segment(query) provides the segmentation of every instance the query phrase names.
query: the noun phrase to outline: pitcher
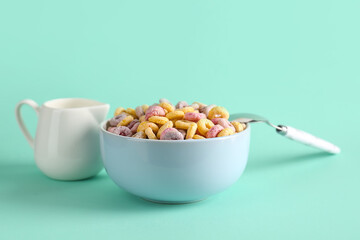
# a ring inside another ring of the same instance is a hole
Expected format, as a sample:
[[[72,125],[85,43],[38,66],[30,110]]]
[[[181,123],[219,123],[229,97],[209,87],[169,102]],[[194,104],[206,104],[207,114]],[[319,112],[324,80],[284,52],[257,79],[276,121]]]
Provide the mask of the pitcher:
[[[32,100],[23,100],[18,103],[16,107],[16,117],[19,125],[24,135],[32,148],[34,148],[34,155],[36,163],[39,169],[50,178],[61,180],[79,180],[95,176],[103,167],[100,157],[99,134],[98,125],[105,119],[110,106],[93,100],[76,98],[48,100],[40,108],[37,103]],[[27,104],[35,110],[39,117],[37,127],[35,139],[30,135],[23,122],[20,111],[22,105]]]

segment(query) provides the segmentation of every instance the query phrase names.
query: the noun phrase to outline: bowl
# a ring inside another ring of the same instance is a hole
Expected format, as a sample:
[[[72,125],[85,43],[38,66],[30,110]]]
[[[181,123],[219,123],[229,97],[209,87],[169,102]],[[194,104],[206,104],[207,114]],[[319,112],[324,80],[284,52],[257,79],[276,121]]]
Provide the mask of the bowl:
[[[162,203],[171,203],[176,204],[200,201],[223,191],[237,181],[244,171],[248,158],[250,138],[250,129],[249,124],[244,131],[230,136],[207,139],[193,140],[158,140],[142,139],[127,137],[116,135],[105,130],[106,125],[106,121],[100,124],[100,138],[101,152],[104,166],[110,178],[119,186],[128,192],[150,201]]]

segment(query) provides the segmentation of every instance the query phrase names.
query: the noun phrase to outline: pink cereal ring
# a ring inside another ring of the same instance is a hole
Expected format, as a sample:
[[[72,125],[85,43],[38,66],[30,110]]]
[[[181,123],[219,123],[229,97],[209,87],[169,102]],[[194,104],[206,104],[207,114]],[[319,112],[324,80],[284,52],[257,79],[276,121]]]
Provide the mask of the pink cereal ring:
[[[131,131],[128,127],[124,126],[118,126],[120,127],[116,127],[113,132],[115,134],[123,136],[128,136],[128,137],[132,135],[132,133]]]
[[[234,127],[227,119],[223,118],[215,118],[211,120],[215,125],[220,125],[224,128],[230,128],[234,130],[235,132],[235,128]]]
[[[207,132],[206,137],[209,138],[215,138],[221,131],[221,130],[225,129],[220,125],[216,125],[214,126]]]
[[[184,138],[183,134],[178,131],[177,129],[173,128],[168,128],[166,129],[161,133],[160,140],[183,140]]]
[[[205,119],[206,117],[206,115],[202,113],[190,112],[186,112],[188,113],[185,113],[184,119],[187,120],[195,122],[197,122],[201,119]]]
[[[110,127],[106,130],[109,132],[114,133],[114,130],[117,128],[115,127]]]
[[[148,120],[150,117],[155,116],[165,116],[165,112],[163,108],[159,106],[152,106],[148,108],[145,115],[145,119]]]

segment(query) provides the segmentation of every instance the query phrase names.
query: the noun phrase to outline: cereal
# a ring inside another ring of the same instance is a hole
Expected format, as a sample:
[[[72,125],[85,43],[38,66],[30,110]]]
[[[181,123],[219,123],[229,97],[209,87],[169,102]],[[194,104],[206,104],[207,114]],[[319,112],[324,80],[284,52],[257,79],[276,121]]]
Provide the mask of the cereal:
[[[127,127],[123,126],[118,126],[120,127],[116,127],[113,131],[113,133],[118,135],[125,136],[131,136],[132,134],[131,130]]]
[[[188,106],[188,103],[185,101],[179,101],[176,105],[176,109],[180,109],[184,108]]]
[[[154,123],[146,121],[145,121],[141,123],[140,123],[137,129],[137,132],[144,131],[146,131],[144,130],[149,127],[154,131],[152,132],[157,133],[159,129],[159,127]]]
[[[206,133],[206,137],[209,138],[213,138],[217,137],[217,136],[224,128],[220,125],[216,125],[214,126]]]
[[[143,106],[137,106],[135,109],[136,115],[139,119],[141,116],[145,115],[145,110],[144,112]]]
[[[194,105],[198,105],[197,111],[198,110],[202,108],[207,106],[205,105],[207,104],[205,104],[198,102],[192,102],[194,103],[190,106]]]
[[[185,112],[184,118],[185,120],[194,121],[192,122],[197,122],[201,119],[205,119],[206,117],[206,115],[202,113],[191,112],[187,112],[186,114]]]
[[[169,128],[165,129],[162,133],[160,137],[160,140],[183,140],[184,138],[184,137],[177,129],[173,128]]]
[[[175,126],[176,128],[183,129],[187,130],[190,126],[192,124],[189,122],[187,122],[183,120],[178,120],[177,122],[176,120]]]
[[[237,133],[243,131],[246,127],[247,126],[243,123],[238,122],[234,121],[230,123],[234,126],[235,130]]]
[[[178,120],[183,119],[185,114],[183,113],[185,112],[181,111],[175,110],[177,111],[169,112],[170,113],[166,114],[166,117],[170,120]]]
[[[111,133],[122,136],[144,139],[163,140],[194,140],[229,136],[244,131],[248,125],[238,122],[229,122],[229,112],[223,107],[212,105],[208,105],[198,102],[194,102],[190,105],[184,101],[180,101],[174,106],[169,100],[162,98],[156,103],[150,106],[145,104],[137,106],[136,109],[119,107],[115,110],[114,115],[106,124],[106,130]]]
[[[185,107],[177,110],[181,111],[185,113],[190,112],[194,112],[195,111],[194,108],[190,107]]]
[[[171,121],[166,122],[163,126],[161,126],[157,133],[157,137],[160,138],[161,133],[166,129],[168,128],[172,128],[173,126],[173,122]]]
[[[162,103],[167,103],[171,104],[169,100],[164,98],[161,98],[159,101],[160,105]]]
[[[204,115],[208,116],[210,110],[216,106],[217,105],[212,105],[214,104],[206,106],[205,106],[199,109],[200,112],[206,114]]]
[[[193,110],[199,110],[200,107],[199,104],[195,103],[194,103],[189,106],[195,109]]]
[[[134,120],[134,118],[130,115],[127,116],[120,121],[117,126],[117,127],[122,126],[127,126],[130,122]]]
[[[157,124],[163,125],[164,124],[169,121],[169,119],[165,117],[153,116],[149,118],[148,121],[153,122]]]
[[[134,120],[130,122],[127,126],[133,133],[136,133],[137,131],[138,125],[139,127],[140,121],[138,119],[134,119]]]
[[[145,104],[141,106],[143,107],[142,108],[144,112],[145,113],[149,107],[149,105]]]
[[[145,115],[144,115],[140,117],[139,120],[140,122],[144,122],[145,120]]]
[[[124,111],[127,113],[133,116],[133,117],[137,117],[136,111],[135,110],[131,108],[128,108]]]
[[[161,107],[169,113],[169,112],[173,112],[175,110],[174,106],[169,103],[165,102],[161,102],[159,106]]]
[[[111,127],[112,126],[114,127],[118,125],[124,118],[128,116],[129,115],[125,113],[121,113],[121,114],[115,116],[111,119],[110,119],[109,123]]]
[[[148,120],[150,117],[155,116],[165,116],[165,112],[163,108],[159,106],[152,106],[148,108],[145,114],[145,120]]]
[[[232,128],[225,128],[219,133],[218,133],[217,137],[222,137],[231,135],[235,134],[235,130]]]
[[[145,129],[145,133],[149,139],[157,139],[157,138],[153,131],[150,127],[149,127]]]
[[[115,116],[116,116],[120,114],[125,111],[125,109],[121,107],[119,107],[115,110],[114,115]]]
[[[184,139],[185,139],[187,132],[186,131],[182,129],[178,129],[178,131],[182,134]]]
[[[209,119],[218,118],[223,118],[227,119],[229,118],[229,114],[227,110],[223,107],[218,106],[214,107],[209,111],[208,117]]]
[[[187,131],[186,138],[187,139],[192,139],[194,136],[196,132],[197,128],[197,124],[195,123],[191,123],[190,126]]]
[[[146,133],[145,135],[144,131],[141,131],[136,133],[131,137],[136,138],[140,138],[145,139],[146,137]]]
[[[110,127],[106,130],[112,133],[114,133],[114,130],[117,128],[115,127]]]
[[[225,128],[230,128],[234,130],[235,132],[235,128],[234,127],[227,119],[223,118],[213,118],[211,121],[216,125],[218,124]]]
[[[206,138],[200,135],[196,134],[193,136],[193,139],[204,139]]]
[[[214,126],[214,123],[208,119],[202,119],[197,122],[198,128],[198,129],[201,134],[202,135],[206,136],[207,132]]]

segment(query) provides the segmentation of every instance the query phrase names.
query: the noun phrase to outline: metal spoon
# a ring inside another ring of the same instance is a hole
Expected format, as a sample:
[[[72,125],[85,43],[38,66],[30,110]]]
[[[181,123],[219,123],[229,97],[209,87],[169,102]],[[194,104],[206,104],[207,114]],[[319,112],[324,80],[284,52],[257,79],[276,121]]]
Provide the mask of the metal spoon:
[[[283,136],[295,141],[302,143],[306,145],[320,149],[333,154],[337,154],[341,151],[339,147],[329,142],[314,136],[310,134],[292,127],[288,126],[280,125],[276,125],[272,124],[269,120],[261,116],[255,114],[245,113],[240,113],[238,114],[234,114],[229,117],[234,121],[237,121],[243,123],[248,123],[263,122],[276,129],[276,132]]]

